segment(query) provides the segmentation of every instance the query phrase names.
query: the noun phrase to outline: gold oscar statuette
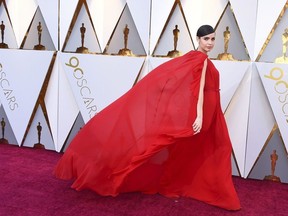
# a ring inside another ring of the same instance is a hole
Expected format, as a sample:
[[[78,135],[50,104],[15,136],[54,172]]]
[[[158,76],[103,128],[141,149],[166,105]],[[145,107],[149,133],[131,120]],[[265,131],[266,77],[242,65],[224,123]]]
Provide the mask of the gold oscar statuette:
[[[81,40],[81,47],[79,47],[76,49],[76,53],[89,53],[89,49],[86,47],[84,45],[85,36],[86,28],[84,25],[84,24],[83,22],[81,28],[80,26]]]
[[[235,60],[232,54],[230,53],[228,53],[228,48],[231,35],[230,31],[229,30],[229,26],[226,26],[226,30],[223,32],[224,40],[224,53],[222,53],[218,54],[217,59],[220,60],[224,60],[235,61]]]
[[[3,21],[2,20],[0,25],[1,33],[1,39],[0,48],[8,48],[8,46],[5,42],[4,44],[4,37],[5,25]]]
[[[42,127],[40,123],[41,122],[38,122],[37,129],[38,139],[38,143],[35,143],[33,147],[39,149],[45,149],[45,147],[42,143],[41,145],[41,139]]]
[[[132,56],[134,55],[130,49],[128,49],[128,39],[129,31],[130,31],[127,24],[126,23],[124,30],[123,29],[124,39],[124,48],[119,50],[118,55],[127,56]]]
[[[175,25],[175,28],[173,29],[174,43],[174,49],[168,52],[167,56],[170,57],[177,57],[183,54],[181,52],[177,50],[177,46],[180,30],[178,29],[178,25]]]
[[[265,176],[265,178],[263,179],[277,182],[281,182],[280,178],[277,176],[275,176],[276,163],[278,159],[278,156],[275,149],[274,149],[271,155],[270,154],[271,166],[271,175]]]
[[[273,61],[276,63],[288,63],[287,51],[288,41],[288,29],[287,27],[284,31],[284,33],[282,35],[282,56],[278,57]]]
[[[41,43],[42,35],[42,25],[40,21],[37,27],[38,37],[38,44],[34,46],[34,50],[44,50],[46,49],[45,46],[44,47]]]
[[[4,138],[5,130],[6,123],[3,117],[1,121],[2,134],[2,138],[0,139],[0,143],[7,144],[9,143],[7,139]]]

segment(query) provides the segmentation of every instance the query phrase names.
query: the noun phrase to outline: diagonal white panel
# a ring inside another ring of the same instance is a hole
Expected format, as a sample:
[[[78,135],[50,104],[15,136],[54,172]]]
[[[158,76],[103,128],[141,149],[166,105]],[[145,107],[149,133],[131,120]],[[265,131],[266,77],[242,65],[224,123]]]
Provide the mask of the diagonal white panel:
[[[287,151],[283,145],[283,144],[279,130],[276,129],[276,130],[272,132],[267,143],[262,150],[261,153],[257,159],[257,161],[249,175],[248,178],[263,180],[264,179],[270,175],[272,175],[271,162],[271,156],[275,150],[278,157],[278,159],[276,160],[274,176],[278,177],[282,183],[288,183],[288,173],[285,171],[288,170],[288,164]]]
[[[235,60],[249,60],[249,57],[245,48],[245,44],[242,38],[241,33],[239,29],[230,6],[228,5],[217,27],[216,32],[216,36],[215,45],[213,49],[209,54],[209,56],[213,58],[217,58],[220,53],[224,53],[224,33],[227,29],[226,30],[227,26],[230,33],[230,37],[228,45],[228,48],[227,52],[231,54]]]
[[[35,14],[37,7],[38,6],[36,1],[34,0],[24,0],[26,1],[20,0],[16,0],[12,3],[13,2],[6,4],[9,5],[9,13],[16,37],[18,44],[21,44],[29,27],[29,26],[32,21],[33,17]]]
[[[100,40],[100,43],[102,47],[105,47],[106,46],[115,28],[123,10],[126,4],[126,0],[111,0],[107,1],[102,1],[104,2],[104,6],[103,11],[104,11],[103,16],[103,20],[105,20],[105,23],[103,27],[103,39],[102,44]]]
[[[249,119],[248,130],[247,143],[246,160],[244,177],[246,178],[250,172],[268,137],[275,123],[275,119],[267,97],[260,78],[255,64],[253,64],[252,78],[251,91],[250,103],[249,114]]]
[[[240,84],[229,105],[225,113],[225,117],[226,119],[229,132],[236,160],[239,168],[240,174],[242,177],[244,174],[245,163],[246,143],[247,131],[249,111],[250,92],[251,84],[251,67],[246,73]]]
[[[71,88],[68,80],[62,65],[63,64],[59,63],[59,101],[58,114],[59,112],[58,119],[58,140],[57,151],[60,151],[67,138],[77,116],[79,112],[79,109],[73,94],[73,92]]]
[[[122,95],[131,88],[134,83],[144,61],[144,58],[139,58],[131,57],[127,58],[120,56],[101,56],[93,55],[69,54],[61,53],[61,59],[63,68],[68,79],[79,108],[85,122],[86,122],[105,107]]]
[[[50,34],[46,25],[46,23],[43,17],[40,9],[38,8],[35,15],[29,31],[25,41],[25,43],[23,47],[25,49],[33,49],[35,45],[39,45],[39,40],[41,40],[40,42],[42,46],[45,46],[45,50],[54,50],[56,49],[53,42]],[[40,36],[39,37],[38,29],[40,26],[41,24],[42,31]]]
[[[251,63],[249,62],[241,62],[221,61],[216,61],[218,60],[214,61],[213,62],[215,66],[218,70],[220,74],[220,78],[221,98],[221,102],[222,110],[225,111],[235,92],[248,69],[250,69]]]
[[[126,28],[126,24],[129,30],[128,34],[127,43],[127,48],[131,50],[134,55],[142,55],[140,56],[146,55],[141,39],[139,35],[128,6],[126,6],[123,12],[115,30],[113,33],[111,40],[109,41],[109,45],[106,50],[105,53],[114,54],[118,54],[119,50],[125,48],[124,37],[124,32]]]
[[[8,14],[4,6],[4,4],[0,4],[0,19],[1,25],[4,24],[5,26],[3,37],[3,42],[7,44],[9,48],[18,48],[18,44],[17,43],[14,31],[10,21],[9,18]],[[0,43],[2,43],[2,32],[1,34]]]
[[[37,0],[39,7],[41,11],[46,24],[53,42],[54,43],[54,47],[58,47],[58,9],[59,11],[58,4],[58,0],[48,0],[50,1],[44,0]]]
[[[183,54],[188,52],[189,51],[194,49],[193,43],[191,39],[189,31],[179,5],[177,4],[169,21],[166,25],[166,27],[163,33],[162,33],[157,45],[153,51],[153,55],[157,56],[163,56],[167,55],[169,51],[173,51],[174,49],[174,38],[173,32],[177,25],[178,32],[179,31],[177,44],[175,44],[176,45],[176,50],[178,50]]]
[[[271,37],[267,43],[268,43],[259,60],[261,62],[270,62],[281,63],[285,61],[283,57],[284,53],[284,49],[283,49],[285,45],[282,43],[284,42],[282,38],[285,33],[285,29],[287,28],[288,12],[288,10],[286,10],[281,19],[278,23],[276,28],[275,28],[273,33]],[[287,57],[287,50],[286,45],[286,55]]]
[[[18,143],[13,132],[13,130],[10,123],[8,118],[2,105],[0,107],[0,117],[1,115],[0,121],[4,120],[5,124],[4,131],[3,130],[2,129],[2,124],[1,127],[1,138],[3,138],[7,140],[9,144],[16,145],[18,145]],[[3,133],[4,132],[4,135],[3,137]]]
[[[44,145],[45,149],[54,150],[55,150],[54,142],[53,141],[48,125],[44,116],[43,111],[39,105],[38,107],[33,120],[31,124],[27,135],[23,144],[23,146],[30,147],[34,147],[35,144],[39,144],[39,138],[40,140],[40,144]],[[37,127],[39,126],[39,122],[40,124],[41,129],[40,134]]]
[[[286,148],[288,147],[288,105],[287,101],[288,93],[288,64],[272,64],[258,63],[257,66],[261,80],[263,84],[265,90],[276,120]]]
[[[61,0],[60,3],[60,12],[59,17],[60,21],[59,26],[60,24],[60,32],[59,36],[60,44],[60,48],[58,49],[62,50],[62,47],[65,41],[72,19],[75,12],[78,1],[79,0]]]
[[[166,0],[164,5],[162,1],[152,1],[151,10],[151,24],[150,43],[150,51],[154,50],[158,40],[164,27],[166,22],[173,7],[174,1],[175,0]],[[161,12],[161,13],[159,12],[160,10]]]
[[[148,53],[149,47],[149,43],[150,19],[150,15],[151,1],[149,0],[139,1],[131,0],[127,0],[127,5],[128,5],[135,24],[138,31],[140,37],[144,46],[146,53]]]
[[[106,19],[104,23],[104,3],[105,1],[86,0],[94,27],[95,29],[98,40],[100,46],[100,50],[104,50],[106,45],[106,44],[103,43],[104,39],[103,37],[106,30]]]
[[[84,47],[87,47],[90,53],[91,52],[95,53],[99,53],[101,52],[96,35],[89,17],[88,12],[83,4],[76,20],[65,48],[65,51],[76,52],[77,48],[82,46],[81,33],[80,29],[83,23],[85,28],[84,41]]]
[[[181,1],[187,22],[194,42],[197,43],[196,37],[196,33],[198,29],[201,25],[208,24],[212,26],[213,27],[215,27],[223,12],[228,2],[228,0],[213,0],[212,4],[210,0],[181,0]],[[195,45],[197,48],[196,44]]]
[[[236,18],[237,23],[240,29],[240,31],[242,35],[247,49],[249,54],[250,58],[253,58],[254,54],[255,33],[256,28],[257,12],[257,6],[258,0],[240,0],[242,1],[234,0],[230,0],[231,6],[232,9]]]
[[[2,103],[13,130],[18,143],[21,144],[22,139],[30,118],[40,91],[47,72],[52,58],[53,52],[45,51],[37,51],[39,52],[23,50],[6,50],[0,49],[0,69],[1,77],[0,81],[1,85],[0,92],[0,99]]]
[[[44,100],[45,102],[47,113],[49,120],[51,131],[55,146],[56,151],[57,150],[58,142],[58,120],[59,116],[58,112],[59,100],[59,80],[58,76],[59,72],[58,68],[59,66],[59,55],[57,55],[55,60],[50,78],[47,88]]]
[[[256,27],[255,35],[255,39],[254,60],[257,57],[269,34],[270,33],[286,2],[286,0],[271,1],[263,0],[258,0],[257,20]]]
[[[60,151],[73,125],[79,111],[71,89],[59,59],[59,55],[57,55],[52,72],[45,97],[45,102],[50,125],[53,139],[54,141],[56,151]]]

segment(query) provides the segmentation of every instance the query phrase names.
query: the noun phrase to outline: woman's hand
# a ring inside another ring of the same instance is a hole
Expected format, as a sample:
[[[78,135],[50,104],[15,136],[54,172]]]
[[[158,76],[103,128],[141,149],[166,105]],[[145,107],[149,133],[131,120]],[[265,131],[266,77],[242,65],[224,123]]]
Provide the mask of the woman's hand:
[[[197,116],[197,117],[192,125],[193,129],[195,134],[199,133],[202,127],[202,118]]]

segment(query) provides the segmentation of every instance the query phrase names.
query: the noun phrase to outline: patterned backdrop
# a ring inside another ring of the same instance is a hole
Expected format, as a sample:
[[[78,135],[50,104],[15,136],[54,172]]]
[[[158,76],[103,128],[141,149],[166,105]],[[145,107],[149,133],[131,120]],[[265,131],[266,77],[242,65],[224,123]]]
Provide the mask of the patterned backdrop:
[[[160,64],[172,58],[168,53],[176,48],[181,54],[197,48],[196,31],[201,24],[210,24],[216,28],[216,46],[209,55],[221,73],[221,103],[227,122],[233,145],[232,165],[234,175],[246,178],[263,179],[272,174],[272,165],[276,160],[275,175],[283,182],[288,183],[288,160],[287,156],[288,138],[288,67],[286,57],[286,52],[288,41],[288,19],[287,2],[283,0],[274,1],[258,0],[175,0],[41,0],[0,0],[1,43],[0,47],[0,117],[2,128],[2,141],[14,145],[30,147],[40,147],[59,152],[65,150],[74,136],[89,119],[132,87],[135,83]],[[176,42],[173,32],[176,28],[179,30]],[[118,54],[121,50],[131,55]],[[130,30],[126,35],[125,30]]]

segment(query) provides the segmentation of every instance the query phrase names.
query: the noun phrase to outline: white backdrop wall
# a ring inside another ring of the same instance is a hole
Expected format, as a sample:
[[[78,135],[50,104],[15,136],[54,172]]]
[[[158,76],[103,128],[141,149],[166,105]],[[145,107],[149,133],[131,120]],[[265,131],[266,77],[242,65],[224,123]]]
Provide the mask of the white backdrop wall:
[[[227,122],[233,146],[232,162],[233,174],[246,178],[262,179],[271,174],[271,164],[270,155],[275,149],[278,157],[275,173],[282,181],[288,183],[288,161],[287,157],[288,135],[288,67],[283,53],[286,47],[284,30],[288,27],[287,0],[270,1],[262,0],[176,0],[64,0],[1,0],[0,5],[0,20],[5,26],[1,33],[1,42],[6,43],[10,49],[0,48],[0,117],[6,121],[4,137],[12,145],[32,147],[39,139],[38,123],[42,126],[40,141],[46,149],[59,152],[65,150],[75,135],[88,120],[128,90],[140,79],[160,64],[171,59],[165,55],[174,48],[173,30],[177,24],[180,31],[176,49],[184,53],[197,48],[196,32],[201,24],[209,24],[216,28],[216,46],[209,56],[220,71],[221,79],[221,103]],[[216,60],[217,55],[224,52],[224,40],[223,33],[228,25],[231,34],[228,51],[236,61]],[[123,31],[126,24],[129,29],[127,48],[133,52],[134,56],[119,56],[118,51],[124,48],[124,36]],[[76,49],[82,45],[80,29],[83,22],[86,28],[84,40],[84,46],[88,48],[88,54],[76,53]],[[34,46],[39,43],[39,35],[37,29],[40,21],[42,25],[41,45],[45,46],[45,50],[34,50]],[[274,62],[277,58],[283,61]]]

